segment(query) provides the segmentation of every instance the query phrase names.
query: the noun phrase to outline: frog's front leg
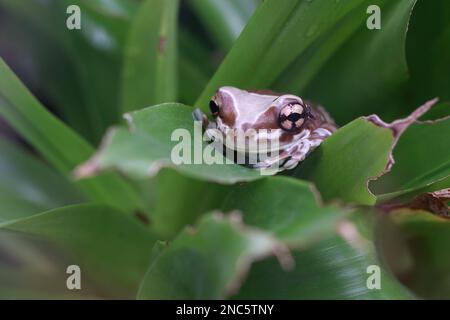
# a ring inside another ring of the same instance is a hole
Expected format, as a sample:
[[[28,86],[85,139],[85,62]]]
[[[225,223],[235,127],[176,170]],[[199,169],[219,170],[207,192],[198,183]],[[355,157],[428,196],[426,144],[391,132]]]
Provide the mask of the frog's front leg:
[[[312,132],[312,133],[308,138],[303,140],[294,147],[290,152],[291,157],[285,162],[284,162],[282,166],[284,170],[289,170],[295,168],[300,162],[304,161],[307,156],[322,143],[325,138],[332,134],[331,132],[325,129],[319,128]]]

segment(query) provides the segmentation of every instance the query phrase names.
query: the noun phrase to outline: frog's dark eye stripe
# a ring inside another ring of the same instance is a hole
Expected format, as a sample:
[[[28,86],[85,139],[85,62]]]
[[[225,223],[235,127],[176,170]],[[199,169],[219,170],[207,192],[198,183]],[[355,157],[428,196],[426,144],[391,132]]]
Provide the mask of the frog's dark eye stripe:
[[[217,116],[219,112],[219,107],[212,99],[209,103],[209,107],[213,116]]]
[[[310,109],[306,106],[301,105],[297,103],[292,103],[283,107],[280,112],[278,120],[280,126],[283,130],[290,131],[296,131],[301,128],[309,114]]]

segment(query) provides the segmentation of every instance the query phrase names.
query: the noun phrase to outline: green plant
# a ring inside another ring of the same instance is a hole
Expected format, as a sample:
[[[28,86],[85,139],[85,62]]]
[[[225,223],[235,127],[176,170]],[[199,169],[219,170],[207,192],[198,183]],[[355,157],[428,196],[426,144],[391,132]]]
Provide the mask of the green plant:
[[[0,297],[11,298],[200,298],[375,299],[450,298],[450,258],[446,245],[450,237],[448,206],[450,178],[449,58],[450,6],[446,1],[387,0],[315,1],[297,0],[198,0],[178,1],[88,0],[32,1],[0,0],[0,116],[9,126],[9,135],[23,140],[0,137]],[[295,169],[282,175],[265,177],[239,164],[174,166],[170,160],[172,130],[180,128],[192,129],[192,106],[207,110],[208,101],[217,88],[224,85],[264,89],[268,88],[300,95],[322,103],[341,127]],[[82,291],[66,290],[66,266],[79,265],[83,273]],[[71,4],[79,4],[82,14],[82,30],[67,30],[65,9]],[[377,4],[382,10],[382,29],[366,29],[367,6]],[[381,267],[381,290],[367,287],[367,267],[375,265]],[[18,73],[27,85],[23,84],[4,60]],[[372,112],[392,124],[381,123]],[[93,152],[104,134],[103,145]],[[120,123],[125,112],[128,124]],[[9,258],[21,268],[7,264]],[[433,11],[432,22],[426,17]]]

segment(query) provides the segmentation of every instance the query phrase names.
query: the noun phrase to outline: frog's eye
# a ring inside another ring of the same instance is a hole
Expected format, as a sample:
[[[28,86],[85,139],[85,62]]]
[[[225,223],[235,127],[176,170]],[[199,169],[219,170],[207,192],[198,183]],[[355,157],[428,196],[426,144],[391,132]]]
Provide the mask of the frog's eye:
[[[309,110],[307,106],[304,106],[297,103],[291,103],[282,108],[280,112],[278,120],[279,122],[279,126],[283,129],[287,131],[295,131],[299,129],[304,123],[309,114]]]
[[[209,103],[209,107],[213,116],[217,116],[219,113],[219,107],[215,101],[213,100],[212,99]]]

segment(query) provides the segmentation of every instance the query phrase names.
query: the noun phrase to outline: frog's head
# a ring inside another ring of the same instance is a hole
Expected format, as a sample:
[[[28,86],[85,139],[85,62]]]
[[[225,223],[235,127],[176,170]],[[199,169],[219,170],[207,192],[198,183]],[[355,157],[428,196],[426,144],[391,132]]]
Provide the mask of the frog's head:
[[[230,129],[239,129],[245,131],[252,129],[256,130],[265,129],[271,130],[274,137],[278,138],[282,141],[287,141],[300,132],[313,117],[310,107],[299,97],[292,95],[282,95],[269,91],[247,91],[232,87],[221,87],[212,98],[209,104],[211,112],[216,121],[218,129],[225,132]]]
[[[307,154],[335,129],[334,124],[322,108],[315,108],[297,96],[288,94],[279,94],[268,90],[256,91],[247,91],[233,87],[227,86],[219,88],[210,101],[209,106],[215,121],[208,124],[208,128],[219,130],[225,136],[236,136],[236,132],[246,133],[246,139],[257,141],[264,139],[266,145],[275,145],[278,154],[255,164],[254,167],[270,167],[274,165],[280,165],[284,168],[291,168],[304,159]]]

